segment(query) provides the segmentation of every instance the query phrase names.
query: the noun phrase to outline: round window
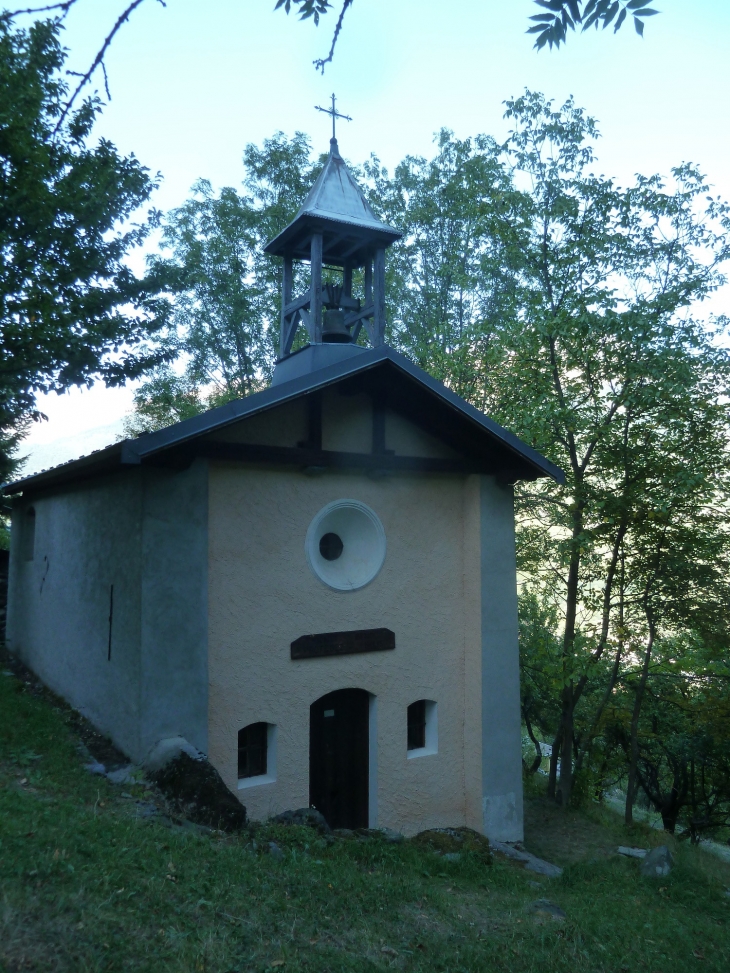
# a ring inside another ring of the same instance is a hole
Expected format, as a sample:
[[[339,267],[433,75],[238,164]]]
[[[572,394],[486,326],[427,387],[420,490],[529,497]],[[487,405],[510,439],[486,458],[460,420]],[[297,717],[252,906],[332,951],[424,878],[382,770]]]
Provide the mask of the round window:
[[[371,508],[356,500],[344,499],[328,504],[313,519],[308,530],[305,543],[305,551],[308,562],[315,575],[328,586],[339,591],[355,590],[366,585],[375,578],[382,566],[386,552],[385,532],[379,519]]]

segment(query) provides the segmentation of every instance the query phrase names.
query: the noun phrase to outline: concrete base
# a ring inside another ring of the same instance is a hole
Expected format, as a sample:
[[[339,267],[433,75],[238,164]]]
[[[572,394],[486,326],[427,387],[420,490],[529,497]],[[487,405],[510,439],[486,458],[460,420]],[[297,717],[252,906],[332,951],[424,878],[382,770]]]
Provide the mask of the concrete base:
[[[276,386],[332,365],[338,364],[342,361],[367,352],[366,348],[348,343],[320,343],[308,345],[281,360],[276,364],[272,381],[272,386]]]

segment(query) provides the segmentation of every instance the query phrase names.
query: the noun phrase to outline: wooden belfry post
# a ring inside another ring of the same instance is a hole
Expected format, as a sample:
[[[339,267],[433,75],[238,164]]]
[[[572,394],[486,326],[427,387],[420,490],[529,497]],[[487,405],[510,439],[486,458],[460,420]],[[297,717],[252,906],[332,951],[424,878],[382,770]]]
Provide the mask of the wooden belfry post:
[[[323,298],[322,278],[323,260],[323,233],[313,233],[311,240],[311,275],[310,298],[310,314],[311,322],[309,329],[310,342],[319,344],[322,340],[322,320]]]
[[[334,94],[331,108],[317,108],[333,117],[333,129],[328,160],[295,219],[265,247],[265,253],[283,257],[282,300],[279,359],[287,357],[291,352],[300,322],[305,324],[310,344],[334,342],[356,342],[363,325],[372,346],[383,345],[385,338],[385,249],[401,236],[400,232],[377,218],[339,153],[335,132],[336,118],[352,120],[336,111]],[[293,296],[294,260],[310,262],[310,289],[298,297]],[[325,266],[342,270],[342,287],[323,286],[323,270]],[[353,297],[353,272],[361,268],[364,272],[364,292],[362,301]]]

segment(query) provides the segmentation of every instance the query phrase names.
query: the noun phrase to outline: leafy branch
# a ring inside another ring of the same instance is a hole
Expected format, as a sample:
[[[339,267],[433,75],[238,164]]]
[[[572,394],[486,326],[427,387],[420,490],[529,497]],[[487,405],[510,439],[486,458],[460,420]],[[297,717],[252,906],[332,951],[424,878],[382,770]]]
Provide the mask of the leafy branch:
[[[53,134],[57,135],[82,91],[91,81],[97,70],[101,70],[107,97],[111,98],[105,61],[106,54],[115,37],[121,28],[129,19],[132,14],[145,0],[128,0],[127,4],[118,17],[112,28],[105,38],[87,70],[83,72],[67,71],[68,75],[78,77],[79,81],[67,100],[63,104]],[[11,23],[20,17],[56,12],[56,21],[61,24],[67,17],[71,9],[81,0],[57,0],[59,1],[37,6],[30,6],[0,13],[0,22]],[[165,8],[166,0],[157,0]],[[321,4],[327,0],[310,0]]]
[[[293,3],[302,20],[312,17],[318,26],[320,14],[326,13],[331,7],[329,0],[277,0],[274,10],[284,7],[286,14],[290,12]],[[344,0],[342,5],[335,28],[329,52],[327,57],[315,59],[314,65],[323,75],[326,64],[332,62],[336,46],[341,30],[346,11],[352,4],[354,0]]]
[[[528,29],[527,33],[536,34],[535,48],[540,49],[547,45],[551,48],[566,42],[568,29],[575,31],[577,25],[582,25],[583,32],[592,27],[605,29],[613,23],[614,34],[622,27],[628,16],[632,16],[636,33],[643,37],[645,18],[656,15],[660,12],[648,6],[645,0],[573,0],[535,0],[536,4],[546,11],[529,18],[536,23]]]

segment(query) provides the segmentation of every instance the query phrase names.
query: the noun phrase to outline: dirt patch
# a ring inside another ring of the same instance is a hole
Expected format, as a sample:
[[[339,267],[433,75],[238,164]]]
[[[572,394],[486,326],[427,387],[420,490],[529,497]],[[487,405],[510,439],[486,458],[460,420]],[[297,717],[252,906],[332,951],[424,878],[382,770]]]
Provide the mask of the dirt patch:
[[[195,760],[184,752],[151,777],[176,813],[194,823],[230,832],[238,831],[245,827],[247,820],[246,809],[229,790],[214,767],[205,760]]]

